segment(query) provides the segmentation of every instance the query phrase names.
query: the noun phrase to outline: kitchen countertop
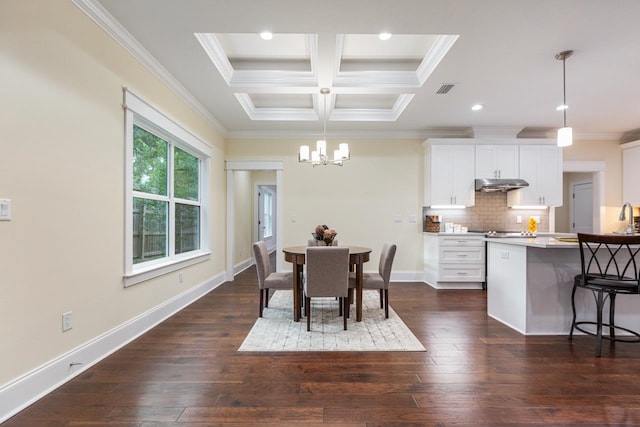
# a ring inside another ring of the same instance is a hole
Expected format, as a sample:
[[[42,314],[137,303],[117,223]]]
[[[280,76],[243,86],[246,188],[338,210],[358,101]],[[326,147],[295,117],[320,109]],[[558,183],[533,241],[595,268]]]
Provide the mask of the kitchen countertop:
[[[529,238],[525,237],[521,238],[484,238],[485,242],[494,243],[499,243],[512,245],[546,249],[547,248],[578,248],[579,246],[578,242],[568,242],[555,239],[555,237],[572,238],[576,238],[576,234],[566,233],[551,233],[547,234],[538,234],[538,236],[534,238]]]

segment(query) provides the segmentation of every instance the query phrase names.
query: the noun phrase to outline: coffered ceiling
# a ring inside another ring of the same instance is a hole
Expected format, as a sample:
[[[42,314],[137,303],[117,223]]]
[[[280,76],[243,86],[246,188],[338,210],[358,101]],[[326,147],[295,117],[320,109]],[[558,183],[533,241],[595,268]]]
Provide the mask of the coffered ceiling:
[[[640,28],[636,22],[640,14],[640,2],[633,0],[524,0],[516,2],[507,0],[400,0],[392,2],[352,0],[314,2],[295,0],[132,0],[72,0],[81,9],[229,137],[315,137],[321,133],[326,120],[327,135],[349,137],[413,138],[492,135],[549,136],[562,124],[562,113],[555,109],[562,101],[562,62],[555,59],[555,54],[568,48],[576,52],[566,62],[567,120],[577,138],[615,138],[623,140],[635,137],[640,125]],[[260,38],[263,31],[273,32],[272,40]],[[380,32],[392,33],[388,40],[380,40]],[[482,104],[484,109],[471,111],[473,104]],[[320,88],[329,88],[329,95],[320,95]]]

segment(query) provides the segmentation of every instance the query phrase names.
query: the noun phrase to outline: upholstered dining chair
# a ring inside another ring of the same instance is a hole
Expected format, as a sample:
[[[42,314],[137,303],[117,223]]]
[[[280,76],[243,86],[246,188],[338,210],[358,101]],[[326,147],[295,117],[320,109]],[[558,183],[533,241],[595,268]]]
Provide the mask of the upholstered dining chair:
[[[581,273],[575,276],[572,294],[572,302],[573,318],[568,340],[572,340],[574,329],[589,335],[596,336],[595,357],[601,357],[602,339],[608,339],[612,343],[616,341],[631,342],[640,342],[640,333],[615,324],[615,308],[616,296],[621,294],[626,295],[640,293],[640,236],[620,235],[599,235],[578,233],[581,261]],[[596,305],[596,320],[576,320],[576,292],[579,287],[588,290],[593,294]],[[603,321],[603,308],[608,297],[609,301],[609,318],[608,323]],[[609,328],[609,335],[603,335],[602,330],[603,326]],[[624,336],[616,336],[616,330],[626,332]],[[592,325],[588,330],[584,325]]]
[[[394,258],[396,253],[397,245],[390,242],[385,242],[382,248],[379,261],[378,273],[363,273],[363,289],[375,289],[379,290],[380,298],[380,308],[385,310],[385,318],[389,318],[389,300],[388,302],[390,277]],[[356,278],[355,273],[351,272],[349,278],[349,288],[356,288]]]
[[[304,284],[305,306],[305,312],[307,319],[307,331],[310,331],[311,321],[311,298],[320,297],[337,297],[343,314],[343,330],[347,330],[348,291],[349,277],[349,251],[348,247],[335,247],[309,246],[306,250],[306,279]]]
[[[265,241],[259,241],[252,244],[255,259],[259,289],[259,295],[260,299],[259,306],[259,317],[263,317],[263,307],[268,307],[269,293],[269,289],[280,290],[293,290],[293,278],[292,273],[286,272],[272,272],[267,247]]]

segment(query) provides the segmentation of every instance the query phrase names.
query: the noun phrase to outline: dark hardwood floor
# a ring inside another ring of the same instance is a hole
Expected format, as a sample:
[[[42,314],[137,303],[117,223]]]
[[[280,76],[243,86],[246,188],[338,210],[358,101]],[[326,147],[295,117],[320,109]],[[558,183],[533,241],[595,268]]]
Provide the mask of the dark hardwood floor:
[[[258,294],[253,267],[217,289],[3,424],[3,427],[24,426],[156,426],[301,426],[321,424],[345,426],[509,426],[524,425],[565,426],[640,425],[640,346],[626,343],[604,344],[602,358],[595,358],[593,337],[578,336],[570,343],[566,337],[525,337],[487,317],[485,291],[437,291],[422,283],[396,283],[390,291],[390,304],[425,346],[427,352],[241,353],[236,351],[256,319]]]

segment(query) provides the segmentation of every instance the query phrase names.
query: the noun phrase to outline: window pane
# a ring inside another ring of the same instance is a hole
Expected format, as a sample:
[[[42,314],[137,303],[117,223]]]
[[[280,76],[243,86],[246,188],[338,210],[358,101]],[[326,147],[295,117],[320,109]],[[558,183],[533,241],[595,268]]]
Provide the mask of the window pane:
[[[167,181],[168,143],[162,139],[139,127],[134,125],[133,162],[133,190],[159,195],[167,195]]]
[[[133,264],[167,256],[167,245],[168,203],[161,201],[134,198],[133,211]]]
[[[194,250],[199,249],[200,245],[199,233],[200,223],[200,207],[176,203],[175,208],[175,240],[176,244],[175,253],[178,254]]]
[[[195,201],[199,200],[199,179],[199,159],[196,157],[178,148],[175,148],[174,155],[174,191],[175,197]]]

